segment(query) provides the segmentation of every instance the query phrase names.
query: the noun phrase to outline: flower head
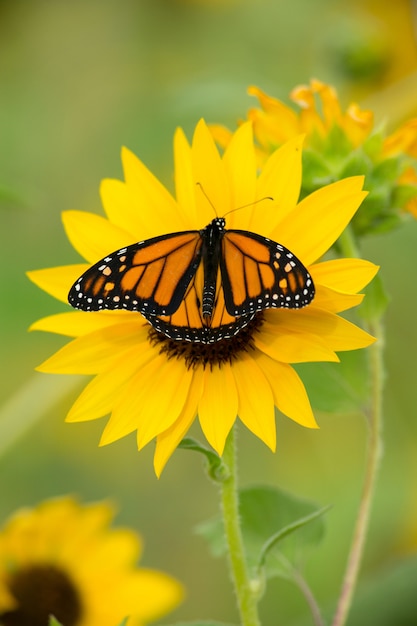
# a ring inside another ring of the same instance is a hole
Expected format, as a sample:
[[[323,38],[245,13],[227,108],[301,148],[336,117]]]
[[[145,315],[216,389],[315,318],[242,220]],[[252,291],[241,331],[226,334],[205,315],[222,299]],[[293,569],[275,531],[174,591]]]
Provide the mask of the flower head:
[[[302,196],[306,195],[323,185],[357,173],[364,173],[369,194],[352,221],[353,228],[358,236],[373,232],[390,230],[404,218],[404,211],[417,215],[417,119],[410,120],[390,135],[386,137],[384,130],[374,127],[373,111],[361,109],[358,104],[352,103],[343,111],[336,91],[333,87],[313,78],[309,85],[296,86],[289,95],[299,110],[298,111],[265,93],[257,87],[250,87],[248,92],[259,99],[260,108],[251,108],[247,115],[253,124],[259,162],[263,163],[274,150],[285,142],[301,133],[306,134],[302,188]],[[226,146],[232,133],[221,126],[213,126],[213,132],[219,145]]]
[[[156,437],[155,468],[158,474],[197,416],[207,440],[218,453],[222,454],[226,438],[237,417],[274,451],[276,442],[275,407],[303,426],[315,428],[316,424],[304,386],[291,364],[310,361],[338,361],[337,352],[365,347],[373,341],[372,337],[337,314],[362,302],[359,292],[375,275],[377,267],[366,261],[350,259],[319,261],[350,221],[366,194],[362,189],[363,177],[352,177],[324,187],[298,202],[301,179],[301,137],[294,138],[269,156],[259,174],[250,122],[243,125],[235,132],[222,157],[205,122],[197,124],[191,146],[180,129],[174,138],[176,200],[129,150],[122,151],[125,182],[105,179],[100,190],[106,217],[74,211],[64,213],[64,224],[70,241],[88,263],[29,272],[29,277],[44,290],[66,303],[71,284],[94,262],[123,246],[169,232],[202,228],[213,219],[213,206],[219,216],[227,215],[227,227],[252,231],[279,242],[290,249],[306,266],[314,281],[316,292],[313,302],[303,309],[268,309],[256,315],[252,325],[244,328],[233,337],[206,345],[192,342],[177,341],[155,331],[139,313],[127,311],[66,312],[39,320],[31,328],[70,336],[73,340],[39,367],[40,371],[55,373],[80,373],[94,376],[68,413],[67,421],[74,422],[100,418],[110,414],[100,444],[108,444],[136,430],[139,450]],[[272,201],[258,202],[268,196]]]
[[[126,529],[113,529],[109,528],[114,512],[107,502],[82,506],[70,496],[44,502],[32,509],[23,509],[14,514],[0,530],[0,623],[5,626],[46,626],[50,614],[67,626],[114,626],[130,615],[128,626],[139,626],[158,618],[176,607],[182,599],[183,592],[179,583],[164,573],[154,570],[138,568],[135,563],[141,551],[141,541],[133,531]]]

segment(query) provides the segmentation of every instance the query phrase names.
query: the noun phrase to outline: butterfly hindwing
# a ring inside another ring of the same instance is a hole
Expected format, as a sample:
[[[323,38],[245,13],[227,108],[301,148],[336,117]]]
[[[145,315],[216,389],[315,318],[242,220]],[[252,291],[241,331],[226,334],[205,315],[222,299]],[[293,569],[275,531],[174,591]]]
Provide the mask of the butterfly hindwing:
[[[289,250],[280,244],[262,236],[248,231],[238,230],[227,230],[223,237],[220,264],[226,306],[229,313],[238,316],[269,308],[300,308],[309,304],[315,295],[314,286],[310,274],[298,258]]]
[[[202,313],[201,298],[203,286],[203,268],[201,264],[189,285],[186,293],[179,307],[172,315],[166,316],[144,315],[157,331],[172,339],[196,343],[211,344],[223,339],[228,339],[234,336],[254,318],[255,313],[238,317],[233,316],[228,313],[225,306],[223,286],[219,274],[213,311],[211,318],[205,318]]]
[[[201,254],[201,237],[198,231],[184,231],[150,239],[121,249],[109,255],[88,269],[76,282],[71,289],[68,297],[70,304],[76,308],[88,311],[95,311],[103,309],[125,309],[131,311],[138,311],[146,315],[169,315],[178,308],[183,298],[200,262]]]

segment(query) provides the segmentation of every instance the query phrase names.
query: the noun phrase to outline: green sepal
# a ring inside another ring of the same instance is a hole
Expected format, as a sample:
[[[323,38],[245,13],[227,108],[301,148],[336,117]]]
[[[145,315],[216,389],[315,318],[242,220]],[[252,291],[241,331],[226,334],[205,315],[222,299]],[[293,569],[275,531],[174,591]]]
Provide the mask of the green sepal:
[[[207,470],[210,477],[217,482],[221,482],[227,479],[230,476],[229,469],[218,455],[212,450],[192,438],[187,437],[182,440],[178,446],[180,448],[198,452],[205,457],[207,464]]]
[[[369,157],[373,161],[379,159],[382,152],[386,133],[385,128],[381,128],[378,130],[371,133],[364,141],[362,145],[362,149]]]
[[[339,353],[340,362],[336,363],[320,363],[298,364],[294,367],[300,375],[307,390],[310,401],[314,409],[328,413],[337,413],[356,412],[367,400],[369,396],[369,385],[368,356],[366,350],[356,350]]]
[[[397,207],[400,209],[404,210],[409,202],[417,197],[417,185],[407,184],[398,184],[393,190],[392,198],[393,206]]]
[[[303,149],[302,190],[301,196],[304,197],[316,190],[334,181],[333,178],[332,173],[327,163],[322,154],[309,148]]]
[[[258,580],[262,577],[282,577],[291,580],[294,569],[301,569],[308,550],[320,542],[324,534],[324,524],[321,518],[326,509],[320,509],[315,503],[298,498],[280,489],[268,486],[243,488],[239,493],[239,513],[248,566],[253,580]],[[222,521],[219,516],[199,525],[196,531],[208,541],[213,556],[219,556],[225,554],[227,550]]]
[[[49,618],[48,625],[49,626],[63,626],[52,614]]]
[[[359,149],[350,153],[347,159],[344,161],[343,166],[340,172],[340,178],[345,178],[353,176],[362,175],[368,176],[370,172],[372,167],[372,163],[370,159],[366,153]]]
[[[127,626],[129,618],[130,617],[125,617],[122,621],[118,626]]]
[[[381,277],[377,274],[364,290],[365,296],[364,300],[358,308],[357,312],[360,317],[368,322],[380,320],[385,313],[390,301],[390,298],[384,287]]]
[[[401,155],[386,158],[375,165],[372,172],[372,184],[376,186],[380,185],[384,186],[389,183],[394,184],[398,179],[401,174],[403,167],[403,158]]]
[[[342,128],[338,124],[334,124],[328,133],[323,143],[323,153],[326,160],[329,164],[333,172],[338,173],[347,156],[352,153],[353,149],[352,143]]]

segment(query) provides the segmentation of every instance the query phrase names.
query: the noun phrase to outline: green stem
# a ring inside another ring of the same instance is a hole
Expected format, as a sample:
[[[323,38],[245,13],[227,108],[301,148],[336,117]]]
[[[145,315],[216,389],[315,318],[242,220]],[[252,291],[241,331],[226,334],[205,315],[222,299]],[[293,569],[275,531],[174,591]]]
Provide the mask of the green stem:
[[[294,571],[293,574],[295,583],[298,587],[303,595],[309,607],[313,620],[314,626],[324,626],[324,622],[321,614],[320,609],[314,596],[311,590],[306,581],[303,577],[299,571]]]
[[[374,496],[376,481],[382,449],[382,399],[383,377],[383,334],[380,322],[375,322],[370,325],[369,331],[377,338],[377,342],[370,347],[370,359],[372,390],[370,405],[367,412],[368,424],[368,436],[365,475],[362,493],[349,555],[341,591],[332,626],[344,626],[348,616],[356,586],[364,549],[369,523],[370,512]]]
[[[233,428],[227,440],[223,456],[223,461],[230,471],[229,477],[220,483],[221,487],[222,511],[232,576],[238,603],[242,626],[260,626],[257,608],[257,598],[252,588],[245,556],[239,517],[239,510],[237,486],[237,474],[235,440],[235,433]]]

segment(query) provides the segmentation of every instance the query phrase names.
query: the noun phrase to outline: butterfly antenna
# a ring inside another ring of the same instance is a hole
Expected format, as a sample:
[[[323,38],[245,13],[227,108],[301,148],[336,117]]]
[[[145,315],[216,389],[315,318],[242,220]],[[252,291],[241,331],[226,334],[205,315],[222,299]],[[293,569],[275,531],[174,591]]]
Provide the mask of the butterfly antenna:
[[[196,185],[198,185],[202,192],[205,197],[212,208],[216,217],[218,217],[218,215],[216,209],[214,205],[205,191],[201,183],[200,182],[196,182]]]
[[[265,197],[261,198],[250,203],[232,209],[224,214],[223,217],[224,217],[232,213],[256,204],[266,200],[271,200],[272,202],[275,198],[268,196]]]

